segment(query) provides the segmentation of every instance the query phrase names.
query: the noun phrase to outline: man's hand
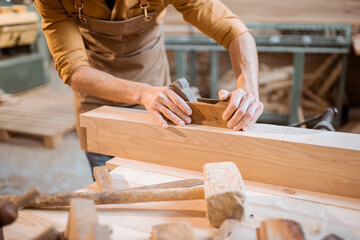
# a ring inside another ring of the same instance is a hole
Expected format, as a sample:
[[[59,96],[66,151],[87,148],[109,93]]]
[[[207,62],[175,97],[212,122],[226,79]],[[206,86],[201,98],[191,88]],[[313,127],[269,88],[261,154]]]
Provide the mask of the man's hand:
[[[140,102],[156,119],[163,128],[167,128],[169,126],[161,114],[162,114],[167,118],[177,125],[183,126],[191,123],[191,118],[189,117],[192,113],[191,109],[184,100],[168,87],[153,87],[149,86],[142,91],[141,98]]]
[[[219,90],[219,96],[220,100],[228,100],[229,102],[228,106],[223,114],[223,120],[228,120],[227,126],[237,131],[241,129],[247,131],[256,121],[259,117],[263,111],[263,104],[250,94],[246,93],[243,89],[238,89],[231,92],[224,90]]]

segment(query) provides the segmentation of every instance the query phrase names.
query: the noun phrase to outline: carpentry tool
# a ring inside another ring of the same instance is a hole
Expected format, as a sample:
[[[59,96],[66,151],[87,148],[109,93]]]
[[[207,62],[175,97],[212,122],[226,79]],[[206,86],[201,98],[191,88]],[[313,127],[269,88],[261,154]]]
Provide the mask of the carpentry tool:
[[[291,125],[293,127],[298,127],[304,124],[306,124],[305,125],[317,120],[321,119],[321,121],[315,125],[314,129],[329,131],[335,131],[334,126],[333,128],[332,122],[334,118],[338,112],[336,108],[326,108],[323,113],[319,114],[316,115],[305,120]]]
[[[23,195],[15,197],[12,202],[2,199],[0,199],[0,240],[4,239],[2,226],[3,227],[4,226],[12,223],[17,219],[18,215],[18,210],[33,201],[36,197],[40,195],[40,193],[37,188],[33,187],[35,188],[30,189],[28,192]]]
[[[14,209],[12,203],[8,201],[0,199],[0,240],[4,240],[3,229],[2,227],[8,225],[12,223],[17,219],[18,215],[17,211]]]
[[[125,189],[117,189],[120,190],[134,190],[155,189],[160,189],[179,188],[183,188],[192,187],[196,186],[203,185],[204,181],[201,179],[184,179],[180,180],[174,181],[169,182],[149,185],[144,186]],[[77,192],[73,193],[64,193],[48,194],[44,194],[40,197],[44,199],[46,198],[63,199],[67,199],[76,198],[87,198],[91,199],[95,196],[92,195],[86,196],[84,194]],[[0,195],[0,199],[5,200],[11,202],[15,201],[18,197],[23,195]]]
[[[79,199],[75,198],[71,199],[70,206],[68,222],[67,227],[65,234],[67,240],[104,240],[109,239],[111,233],[109,227],[98,224],[98,220],[97,213],[95,207],[94,201],[87,199]]]
[[[187,102],[187,103],[192,110],[192,115],[190,116],[193,124],[205,125],[209,126],[222,127],[227,128],[227,121],[223,120],[222,116],[228,104],[228,102],[217,100],[215,99],[197,98],[191,88],[189,88],[189,84],[185,78],[181,78],[171,83],[169,87]]]
[[[170,223],[157,225],[153,226],[150,238],[150,240],[196,240],[196,238],[194,232],[189,223],[185,221],[181,221],[181,222]]]
[[[180,188],[158,189],[131,189],[115,191],[95,192],[90,193],[88,192],[51,194],[39,196],[36,200],[28,204],[27,207],[37,208],[38,207],[65,206],[69,205],[70,199],[74,197],[92,199],[97,204],[135,203],[140,202],[167,201],[203,199],[205,196],[207,207],[207,216],[211,224],[216,227],[220,226],[224,220],[229,218],[242,220],[244,214],[245,192],[243,181],[240,173],[234,163],[230,162],[221,162],[219,163],[209,163],[204,165],[204,187]]]
[[[104,166],[98,166],[93,168],[93,174],[97,184],[100,191],[109,191],[114,189],[113,185],[113,181],[109,173],[108,169]]]
[[[258,240],[305,240],[305,238],[304,233],[300,224],[292,220],[284,219],[265,219],[267,220],[261,222],[260,228],[257,228],[257,234]]]
[[[242,238],[236,230],[240,228],[240,222],[236,220],[232,219],[227,219],[221,226],[219,229],[219,230],[215,236],[212,240],[237,240]]]

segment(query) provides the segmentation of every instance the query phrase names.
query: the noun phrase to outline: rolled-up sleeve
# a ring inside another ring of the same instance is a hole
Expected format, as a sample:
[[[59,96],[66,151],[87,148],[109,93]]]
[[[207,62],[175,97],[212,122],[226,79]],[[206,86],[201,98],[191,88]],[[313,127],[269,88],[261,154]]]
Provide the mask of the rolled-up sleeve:
[[[68,14],[59,0],[35,0],[35,5],[42,18],[42,28],[50,51],[55,61],[55,66],[60,76],[63,80],[65,84],[75,69],[80,66],[89,66],[88,59],[86,55],[84,44],[80,33],[77,26],[70,15]]]
[[[208,36],[212,38],[219,44],[223,46],[227,49],[231,41],[236,37],[249,30],[241,20],[234,14],[219,0],[167,0],[168,4],[172,4],[178,11],[182,13],[184,20],[198,28],[201,31]]]

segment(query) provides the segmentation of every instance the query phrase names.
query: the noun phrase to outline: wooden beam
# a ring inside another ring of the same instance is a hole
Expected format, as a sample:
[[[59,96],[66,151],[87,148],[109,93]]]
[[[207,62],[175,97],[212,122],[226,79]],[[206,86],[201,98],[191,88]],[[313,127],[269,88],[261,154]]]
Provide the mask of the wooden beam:
[[[198,171],[202,171],[203,164],[210,162],[231,161],[237,165],[244,179],[324,193],[360,198],[360,135],[336,132],[327,132],[315,130],[260,124],[256,124],[249,132],[238,132],[228,129],[197,125],[190,125],[183,127],[170,125],[168,129],[162,129],[148,112],[140,110],[119,108],[105,106],[80,115],[81,126],[87,128],[87,135],[88,151],[181,168]]]

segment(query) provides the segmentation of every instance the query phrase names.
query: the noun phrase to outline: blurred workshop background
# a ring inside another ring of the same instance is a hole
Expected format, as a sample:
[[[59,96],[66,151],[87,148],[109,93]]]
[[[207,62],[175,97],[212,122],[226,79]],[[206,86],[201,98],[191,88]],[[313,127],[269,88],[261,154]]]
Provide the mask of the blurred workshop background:
[[[323,113],[326,108],[337,108],[337,113],[333,123],[337,131],[360,133],[360,1],[352,0],[303,0],[299,1],[285,0],[221,0],[245,22],[255,38],[259,56],[259,82],[260,100],[264,103],[265,111],[258,122],[285,125],[290,125],[316,115]],[[22,0],[10,1],[0,0],[0,194],[22,193],[37,184],[42,192],[47,193],[76,190],[91,183],[90,169],[84,153],[80,148],[75,130],[75,118],[73,113],[72,92],[68,86],[63,84],[56,71],[40,27],[40,18],[31,0]],[[218,89],[234,90],[237,86],[228,54],[224,48],[184,21],[181,14],[169,5],[163,26],[166,36],[165,42],[173,80],[185,76],[201,97],[217,98]]]

